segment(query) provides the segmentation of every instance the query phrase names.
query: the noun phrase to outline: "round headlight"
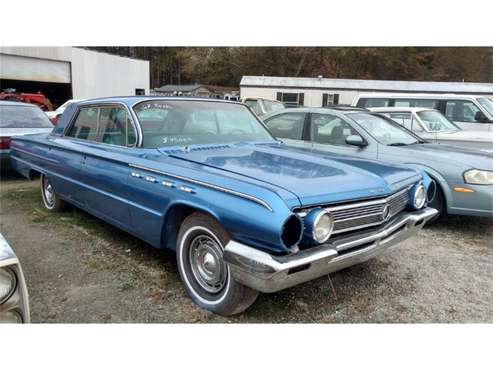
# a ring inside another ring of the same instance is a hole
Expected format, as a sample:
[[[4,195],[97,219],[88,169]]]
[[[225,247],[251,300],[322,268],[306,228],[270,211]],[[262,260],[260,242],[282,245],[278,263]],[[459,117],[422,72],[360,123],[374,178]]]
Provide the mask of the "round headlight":
[[[416,209],[420,209],[421,208],[425,205],[427,196],[426,190],[423,185],[418,185],[415,190],[414,195],[413,204]]]
[[[0,304],[4,303],[13,293],[16,287],[16,275],[11,269],[7,268],[0,268]]]
[[[305,221],[305,230],[306,236],[318,243],[323,243],[329,239],[333,230],[334,224],[333,218],[329,212],[322,209],[318,208],[313,210],[306,216]]]
[[[9,310],[11,311],[1,312],[0,315],[0,324],[21,324],[23,323],[23,319],[21,315],[18,311],[14,310]]]

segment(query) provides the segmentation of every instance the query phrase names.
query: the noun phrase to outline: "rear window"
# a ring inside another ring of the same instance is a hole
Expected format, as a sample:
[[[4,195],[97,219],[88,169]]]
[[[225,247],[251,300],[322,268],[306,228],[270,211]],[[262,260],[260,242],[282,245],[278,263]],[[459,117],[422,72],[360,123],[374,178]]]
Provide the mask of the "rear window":
[[[44,112],[37,107],[25,106],[12,106],[0,105],[0,128],[53,128],[53,126]]]

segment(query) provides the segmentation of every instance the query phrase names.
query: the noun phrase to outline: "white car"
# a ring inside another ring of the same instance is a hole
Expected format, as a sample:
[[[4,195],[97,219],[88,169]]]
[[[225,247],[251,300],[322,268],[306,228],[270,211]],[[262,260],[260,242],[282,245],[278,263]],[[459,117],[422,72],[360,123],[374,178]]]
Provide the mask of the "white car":
[[[373,93],[361,94],[353,100],[352,106],[363,108],[384,107],[397,107],[401,108],[418,107],[436,109],[449,119],[465,130],[482,131],[493,131],[493,89],[491,96],[448,94],[427,94],[383,93]]]
[[[59,107],[54,111],[47,111],[45,112],[48,117],[53,124],[56,124],[58,118],[62,115],[66,108],[69,104],[83,100],[84,99],[72,99],[67,101]]]
[[[422,138],[432,142],[452,145],[493,152],[493,131],[481,131],[463,130],[438,111],[434,109],[420,108],[394,107],[386,108],[369,108],[370,111],[380,113],[390,118]]]
[[[10,246],[4,237],[0,233],[0,324],[11,323],[17,324],[30,322],[29,302],[27,288],[21,266],[18,259]]]
[[[31,104],[9,101],[0,101],[0,169],[10,168],[10,144],[12,136],[33,134],[50,133],[54,127],[45,114],[38,106]]]
[[[282,102],[275,100],[271,100],[259,97],[244,97],[241,101],[248,106],[249,106],[252,111],[259,117],[260,117],[266,114],[269,114],[278,110],[281,110],[286,108]]]

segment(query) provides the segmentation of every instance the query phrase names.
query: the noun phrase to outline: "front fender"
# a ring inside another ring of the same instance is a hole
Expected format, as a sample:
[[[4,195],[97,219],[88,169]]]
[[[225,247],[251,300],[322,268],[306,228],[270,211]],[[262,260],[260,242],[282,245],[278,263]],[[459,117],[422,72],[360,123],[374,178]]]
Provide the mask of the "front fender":
[[[453,198],[452,192],[448,183],[442,175],[434,169],[430,167],[421,164],[409,163],[405,163],[405,164],[418,170],[422,173],[424,172],[427,176],[435,181],[437,186],[439,186],[442,191],[445,198],[447,209],[452,202]],[[423,181],[424,183],[424,178]]]

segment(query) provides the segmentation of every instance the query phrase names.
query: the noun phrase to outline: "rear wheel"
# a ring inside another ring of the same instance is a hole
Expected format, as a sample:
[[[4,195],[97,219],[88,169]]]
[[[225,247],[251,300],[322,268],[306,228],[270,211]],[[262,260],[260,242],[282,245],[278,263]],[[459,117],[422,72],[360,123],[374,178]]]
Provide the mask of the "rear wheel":
[[[193,301],[201,307],[215,313],[226,316],[239,313],[247,309],[257,298],[258,292],[235,281],[231,275],[228,265],[223,261],[223,253],[224,247],[230,239],[229,235],[215,219],[203,213],[197,212],[187,217],[183,222],[180,228],[177,241],[177,262],[180,275],[186,290]]]
[[[68,204],[57,196],[49,178],[45,174],[41,174],[40,180],[41,188],[41,193],[44,206],[49,210],[54,211],[63,211],[68,208]]]

